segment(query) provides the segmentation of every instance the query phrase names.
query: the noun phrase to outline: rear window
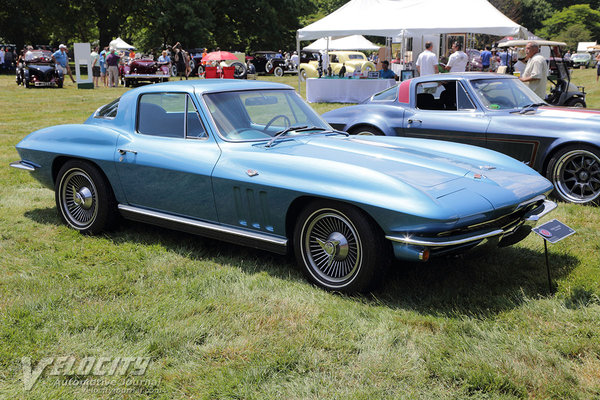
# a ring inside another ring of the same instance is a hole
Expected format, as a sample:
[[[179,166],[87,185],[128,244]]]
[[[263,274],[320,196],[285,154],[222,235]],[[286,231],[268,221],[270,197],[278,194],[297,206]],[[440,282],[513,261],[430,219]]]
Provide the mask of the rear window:
[[[104,106],[96,113],[95,117],[98,118],[115,118],[117,114],[120,98],[117,98],[117,99],[111,102]]]

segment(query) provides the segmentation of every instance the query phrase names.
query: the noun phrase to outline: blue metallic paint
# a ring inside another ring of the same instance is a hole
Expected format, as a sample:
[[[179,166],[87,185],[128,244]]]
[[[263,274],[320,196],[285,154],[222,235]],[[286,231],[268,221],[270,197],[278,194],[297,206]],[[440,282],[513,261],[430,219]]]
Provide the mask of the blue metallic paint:
[[[429,235],[493,219],[513,210],[518,204],[550,191],[553,186],[530,168],[502,154],[475,147],[429,140],[374,137],[346,137],[328,133],[282,139],[269,148],[266,141],[230,142],[219,136],[201,97],[203,93],[232,90],[272,89],[289,90],[287,86],[274,83],[206,80],[194,82],[176,82],[146,86],[125,93],[121,98],[117,115],[112,119],[90,117],[84,124],[56,126],[31,133],[16,146],[22,159],[41,165],[32,175],[53,189],[52,164],[63,158],[83,158],[96,163],[108,178],[118,203],[262,233],[277,238],[289,238],[291,233],[286,223],[291,204],[298,199],[311,198],[331,199],[355,205],[372,217],[386,236],[405,233]],[[164,91],[188,93],[193,97],[209,135],[208,139],[200,140],[148,137],[135,132],[136,105],[139,94]],[[418,248],[394,243],[396,256],[412,259],[418,259]],[[117,150],[124,147],[138,151],[121,155]],[[492,163],[496,169],[488,171],[481,168]],[[392,111],[391,106],[378,106],[383,110]],[[247,173],[248,169],[258,172],[253,177]]]

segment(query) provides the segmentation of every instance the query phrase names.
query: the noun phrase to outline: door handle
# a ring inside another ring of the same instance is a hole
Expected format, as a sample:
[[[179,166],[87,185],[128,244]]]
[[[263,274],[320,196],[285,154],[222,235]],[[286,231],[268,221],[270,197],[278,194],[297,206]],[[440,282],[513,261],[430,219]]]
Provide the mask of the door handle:
[[[417,123],[422,123],[422,121],[417,119],[408,119],[408,124]]]
[[[137,155],[137,151],[132,150],[128,149],[118,149],[118,150],[121,155],[125,155],[127,152]]]

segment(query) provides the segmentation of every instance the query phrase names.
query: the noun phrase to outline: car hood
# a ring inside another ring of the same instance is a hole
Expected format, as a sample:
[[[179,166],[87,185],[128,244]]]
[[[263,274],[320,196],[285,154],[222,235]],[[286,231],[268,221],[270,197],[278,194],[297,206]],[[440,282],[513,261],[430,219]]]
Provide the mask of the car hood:
[[[535,113],[536,116],[561,120],[571,119],[596,121],[600,121],[600,110],[577,108],[563,107],[543,106],[539,107]]]
[[[479,203],[474,207],[483,210],[492,208],[497,209],[516,204],[553,189],[551,183],[530,168],[519,162],[501,154],[477,147],[429,140],[379,137],[362,137],[334,138],[321,135],[317,137],[301,140],[306,143],[301,146],[294,146],[291,141],[274,146],[279,148],[278,152],[299,154],[308,157],[330,161],[337,161],[340,168],[347,164],[352,168],[363,171],[372,170],[408,185],[430,197],[434,201],[438,201],[450,195],[455,201],[461,197],[467,202]]]
[[[32,65],[28,65],[28,67],[31,72],[35,71],[39,71],[40,72],[45,73],[52,70],[52,72],[55,68],[54,65],[38,64],[34,64]]]

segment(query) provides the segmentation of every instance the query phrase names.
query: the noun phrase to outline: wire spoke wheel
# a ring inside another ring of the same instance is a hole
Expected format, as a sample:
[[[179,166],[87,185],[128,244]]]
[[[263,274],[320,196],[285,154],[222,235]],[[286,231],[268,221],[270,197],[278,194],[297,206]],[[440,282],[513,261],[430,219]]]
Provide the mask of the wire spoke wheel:
[[[65,217],[71,225],[78,229],[85,229],[93,223],[97,215],[98,210],[97,203],[97,190],[91,178],[82,169],[73,169],[68,171],[63,177],[60,183],[60,191],[61,209]]]
[[[305,275],[312,282],[325,289],[351,293],[368,291],[377,286],[385,274],[390,254],[389,249],[384,241],[384,236],[378,225],[362,210],[350,204],[324,200],[315,200],[305,206],[298,216],[293,236],[295,256]]]
[[[305,229],[304,248],[308,261],[314,272],[322,279],[337,283],[347,281],[355,275],[360,266],[362,254],[360,237],[352,223],[341,214],[334,212],[326,212],[318,215],[309,222]]]
[[[600,196],[600,157],[591,151],[580,149],[565,152],[559,157],[554,166],[552,176],[552,180],[559,195],[567,201],[575,203],[588,203],[596,201]]]

